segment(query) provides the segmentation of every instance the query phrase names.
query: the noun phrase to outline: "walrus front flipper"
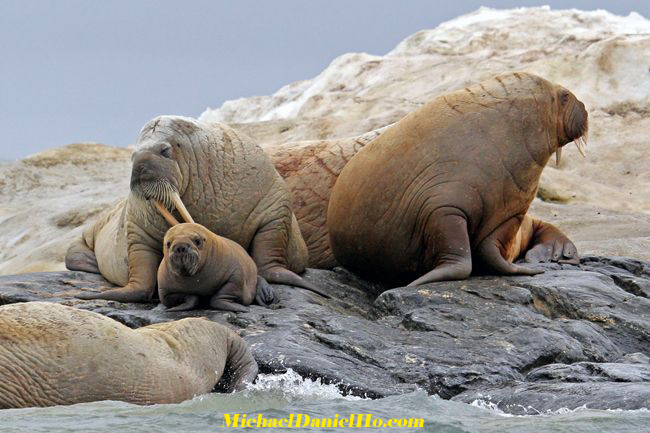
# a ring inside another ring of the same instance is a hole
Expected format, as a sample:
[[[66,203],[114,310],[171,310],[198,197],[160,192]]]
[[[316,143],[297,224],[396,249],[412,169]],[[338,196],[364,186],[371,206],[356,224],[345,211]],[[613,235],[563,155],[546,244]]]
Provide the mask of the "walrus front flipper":
[[[244,340],[236,334],[233,331],[229,339],[228,350],[228,355],[222,377],[216,387],[218,390],[227,392],[240,391],[244,389],[249,385],[253,383],[258,373],[258,366],[248,346]]]
[[[138,232],[128,233],[130,243],[128,253],[128,282],[124,287],[96,292],[83,292],[75,296],[80,299],[89,300],[95,300],[99,299],[110,300],[121,302],[149,302],[153,296],[156,285],[156,273],[160,262],[162,258],[160,252],[154,250],[141,242],[142,237]]]
[[[77,298],[84,300],[111,300],[121,302],[133,302],[142,303],[150,301],[152,296],[152,290],[145,288],[137,288],[131,287],[127,286],[121,288],[104,290],[99,292],[84,291],[74,296]]]
[[[427,229],[426,240],[433,251],[434,258],[434,269],[412,282],[407,286],[412,287],[428,283],[441,281],[460,280],[468,278],[472,270],[472,262],[469,237],[467,229],[467,221],[457,208],[440,208],[431,215],[429,220],[431,225]]]
[[[279,267],[274,267],[269,269],[259,271],[260,276],[265,279],[269,283],[280,284],[304,288],[326,298],[330,299],[330,296],[322,291],[293,272],[285,268]]]
[[[505,275],[525,275],[532,276],[545,272],[540,269],[533,269],[512,263],[505,259],[499,247],[507,244],[501,239],[514,239],[514,233],[517,233],[521,224],[521,219],[513,217],[500,226],[481,242],[477,249],[477,254],[486,266],[499,273]]]
[[[556,227],[549,223],[533,218],[532,225],[533,229],[532,239],[527,251],[522,251],[525,255],[525,259],[527,263],[553,262],[573,264],[580,264],[580,259],[577,249],[571,240]]]
[[[258,275],[257,278],[256,292],[255,301],[256,304],[262,306],[269,306],[275,301],[275,297],[272,286],[268,283],[265,279]]]
[[[83,238],[80,238],[73,242],[67,251],[65,257],[65,265],[68,270],[75,271],[82,271],[100,274],[95,253],[86,244]]]
[[[177,296],[181,296],[185,299],[181,303],[172,307],[166,309],[165,311],[171,312],[186,311],[194,309],[198,307],[199,303],[199,297],[195,295],[187,295],[183,294]]]

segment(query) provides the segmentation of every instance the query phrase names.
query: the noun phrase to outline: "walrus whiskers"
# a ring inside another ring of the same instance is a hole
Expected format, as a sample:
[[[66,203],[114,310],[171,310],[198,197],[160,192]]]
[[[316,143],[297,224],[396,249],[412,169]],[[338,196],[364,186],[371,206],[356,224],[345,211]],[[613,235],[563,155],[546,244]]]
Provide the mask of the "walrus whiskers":
[[[584,135],[573,141],[582,156],[582,157],[586,157],[586,148],[587,142],[586,135]]]

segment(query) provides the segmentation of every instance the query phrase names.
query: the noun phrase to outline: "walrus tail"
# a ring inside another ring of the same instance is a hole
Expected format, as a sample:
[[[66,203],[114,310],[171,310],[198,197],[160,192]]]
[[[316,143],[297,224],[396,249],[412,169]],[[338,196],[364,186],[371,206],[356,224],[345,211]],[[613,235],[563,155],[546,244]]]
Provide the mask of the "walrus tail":
[[[329,300],[330,296],[322,291],[293,272],[285,268],[275,267],[267,270],[260,271],[260,275],[268,281],[268,283],[275,284],[280,284],[298,287],[311,291]]]

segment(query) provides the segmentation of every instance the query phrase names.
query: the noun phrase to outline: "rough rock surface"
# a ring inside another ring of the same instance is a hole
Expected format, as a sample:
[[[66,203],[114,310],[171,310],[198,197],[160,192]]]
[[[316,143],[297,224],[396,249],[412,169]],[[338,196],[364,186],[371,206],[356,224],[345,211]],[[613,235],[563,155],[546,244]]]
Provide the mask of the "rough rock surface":
[[[305,276],[332,296],[331,301],[300,289],[275,285],[279,301],[269,309],[255,306],[240,314],[203,310],[181,313],[167,313],[153,310],[155,304],[125,304],[109,301],[82,301],[71,297],[83,287],[96,288],[106,284],[100,276],[81,272],[37,273],[0,277],[0,304],[39,300],[59,302],[101,313],[134,327],[192,316],[204,316],[237,329],[250,344],[262,372],[276,372],[291,368],[304,376],[323,378],[326,383],[335,383],[346,392],[375,398],[422,388],[429,393],[466,402],[487,400],[509,413],[534,413],[581,406],[616,409],[650,408],[650,263],[625,258],[585,257],[580,266],[544,265],[546,272],[534,277],[475,277],[465,281],[432,284],[415,288],[388,289],[360,280],[340,267],[333,271],[309,270]]]

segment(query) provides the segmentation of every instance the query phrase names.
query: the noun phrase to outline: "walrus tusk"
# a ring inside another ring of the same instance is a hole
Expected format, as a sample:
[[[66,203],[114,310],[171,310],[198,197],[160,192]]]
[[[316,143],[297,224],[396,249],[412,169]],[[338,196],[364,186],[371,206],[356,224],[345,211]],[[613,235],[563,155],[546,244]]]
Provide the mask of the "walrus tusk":
[[[171,198],[174,205],[179,212],[186,223],[194,223],[193,219],[187,210],[178,193],[174,193]]]
[[[574,140],[574,142],[579,151],[582,156],[582,157],[586,157],[586,141],[584,137],[577,138],[579,139]]]
[[[154,205],[167,222],[172,226],[180,224],[179,223],[177,219],[173,216],[161,202],[154,200],[152,200],[154,204]]]
[[[559,167],[561,159],[562,152],[562,148],[560,147],[558,147],[555,154],[556,156],[556,167]]]

